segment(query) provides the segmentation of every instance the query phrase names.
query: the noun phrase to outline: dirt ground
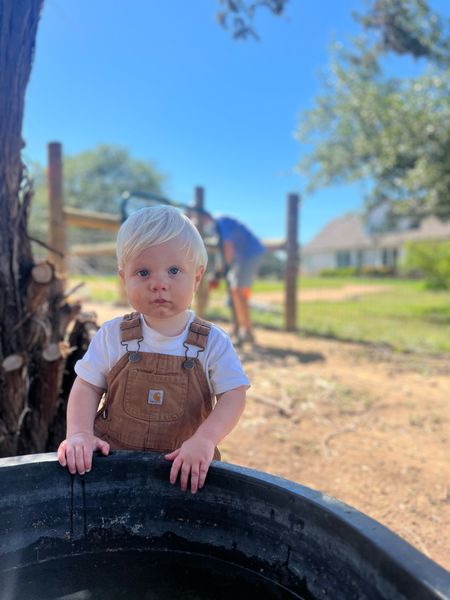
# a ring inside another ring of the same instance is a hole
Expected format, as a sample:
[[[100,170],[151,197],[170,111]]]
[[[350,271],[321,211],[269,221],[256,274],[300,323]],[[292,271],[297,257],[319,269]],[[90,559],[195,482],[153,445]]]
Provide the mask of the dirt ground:
[[[238,426],[221,445],[223,460],[277,475],[321,491],[354,507],[385,525],[433,560],[450,570],[450,361],[448,357],[429,356],[397,353],[383,347],[346,343],[260,329],[256,331],[257,343],[252,347],[243,347],[239,352],[252,383],[245,412]],[[122,312],[117,307],[85,304],[84,310],[96,310],[100,323]],[[229,325],[219,323],[225,330]]]

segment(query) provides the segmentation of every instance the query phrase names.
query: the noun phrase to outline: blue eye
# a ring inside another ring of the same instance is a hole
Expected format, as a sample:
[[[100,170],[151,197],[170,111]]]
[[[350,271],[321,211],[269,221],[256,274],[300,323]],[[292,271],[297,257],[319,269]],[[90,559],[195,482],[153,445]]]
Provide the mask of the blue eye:
[[[136,272],[139,277],[147,277],[149,275],[149,271],[146,269],[142,269]]]
[[[178,274],[180,271],[181,270],[177,267],[173,266],[174,267],[170,267],[168,272],[170,273],[168,274],[174,275]]]

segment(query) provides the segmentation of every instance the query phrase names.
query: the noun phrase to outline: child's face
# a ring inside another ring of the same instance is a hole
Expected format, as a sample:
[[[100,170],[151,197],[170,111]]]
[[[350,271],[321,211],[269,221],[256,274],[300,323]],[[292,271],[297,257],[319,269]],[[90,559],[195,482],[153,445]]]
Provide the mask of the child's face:
[[[124,282],[128,300],[133,308],[151,320],[168,319],[179,314],[187,309],[190,305],[194,294],[198,286],[204,271],[204,267],[196,267],[193,261],[186,255],[186,251],[181,246],[179,236],[166,242],[147,248],[139,254],[131,258],[119,273]]]

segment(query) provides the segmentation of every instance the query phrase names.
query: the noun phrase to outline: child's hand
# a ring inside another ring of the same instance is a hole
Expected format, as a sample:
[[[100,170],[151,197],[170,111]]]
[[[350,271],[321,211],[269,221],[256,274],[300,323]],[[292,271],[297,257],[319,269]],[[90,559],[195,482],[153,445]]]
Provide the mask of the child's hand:
[[[191,491],[194,495],[199,488],[203,487],[210,464],[213,459],[215,447],[214,443],[207,438],[195,434],[183,443],[181,447],[166,455],[165,458],[173,462],[170,474],[170,483],[174,485],[180,472],[180,483],[182,491],[186,491],[190,474],[191,484]]]
[[[90,433],[84,432],[73,434],[73,435],[63,441],[58,448],[57,455],[60,465],[64,467],[66,466],[71,474],[75,474],[77,472],[82,475],[91,470],[92,464],[92,456],[94,451],[98,449],[105,455],[109,455],[109,444]]]

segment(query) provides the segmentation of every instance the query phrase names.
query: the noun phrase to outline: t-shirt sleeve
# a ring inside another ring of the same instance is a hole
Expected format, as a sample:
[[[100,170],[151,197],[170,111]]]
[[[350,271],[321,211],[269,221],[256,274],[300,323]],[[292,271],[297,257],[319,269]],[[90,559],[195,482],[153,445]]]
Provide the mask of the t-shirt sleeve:
[[[208,367],[208,373],[214,395],[218,395],[241,386],[250,387],[250,383],[248,378],[245,373],[240,360],[234,348],[228,335],[222,331],[216,328],[212,346],[214,349],[211,354]]]
[[[222,242],[230,241],[232,237],[232,222],[226,217],[222,217],[216,220],[218,230],[219,230]]]
[[[108,346],[106,336],[106,328],[101,327],[96,333],[91,341],[85,354],[75,365],[74,370],[79,377],[91,384],[101,388],[106,389],[107,375],[109,371],[108,358]]]

